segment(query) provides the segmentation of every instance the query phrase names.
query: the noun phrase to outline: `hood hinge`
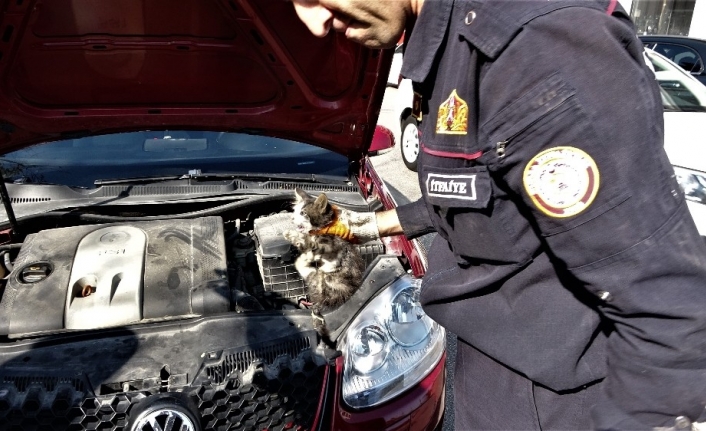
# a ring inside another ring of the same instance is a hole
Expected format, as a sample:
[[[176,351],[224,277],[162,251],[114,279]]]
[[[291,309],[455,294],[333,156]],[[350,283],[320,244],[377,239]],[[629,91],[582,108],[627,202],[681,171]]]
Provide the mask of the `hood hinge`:
[[[6,186],[4,177],[0,169],[0,198],[1,198],[7,214],[8,220],[10,224],[11,230],[11,236],[13,239],[19,234],[19,230],[13,207],[12,206]]]

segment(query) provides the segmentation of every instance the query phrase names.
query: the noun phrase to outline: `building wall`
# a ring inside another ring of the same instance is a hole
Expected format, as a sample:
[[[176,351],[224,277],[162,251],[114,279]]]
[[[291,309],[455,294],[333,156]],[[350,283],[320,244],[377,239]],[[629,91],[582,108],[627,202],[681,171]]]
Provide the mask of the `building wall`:
[[[702,39],[706,39],[706,0],[696,0],[691,24],[689,34],[690,37],[698,38]]]
[[[633,0],[618,0],[619,3],[628,14],[630,14]]]
[[[694,8],[688,36],[702,39],[706,39],[706,0],[696,0]],[[632,10],[633,0],[618,0],[621,6],[630,14]],[[652,0],[656,2],[661,0]]]

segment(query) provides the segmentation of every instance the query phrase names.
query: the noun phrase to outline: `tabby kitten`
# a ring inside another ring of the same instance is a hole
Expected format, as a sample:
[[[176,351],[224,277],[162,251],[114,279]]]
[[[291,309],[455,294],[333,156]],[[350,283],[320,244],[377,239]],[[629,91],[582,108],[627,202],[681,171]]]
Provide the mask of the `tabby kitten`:
[[[337,231],[328,228],[336,225],[337,215],[334,207],[329,203],[326,195],[322,194],[315,198],[298,188],[295,191],[294,221],[297,230],[284,233],[286,239],[296,246],[300,253],[294,264],[304,281],[315,312],[319,313],[322,308],[336,307],[348,300],[360,285],[365,267],[363,259],[355,246],[340,236],[348,236],[328,233]]]

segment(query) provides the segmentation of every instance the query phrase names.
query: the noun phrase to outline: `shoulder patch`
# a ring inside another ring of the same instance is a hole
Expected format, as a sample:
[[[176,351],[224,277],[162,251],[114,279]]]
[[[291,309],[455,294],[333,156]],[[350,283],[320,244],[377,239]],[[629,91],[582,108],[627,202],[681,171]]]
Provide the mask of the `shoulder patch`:
[[[467,134],[468,122],[468,106],[466,102],[459,97],[455,89],[454,89],[449,97],[440,105],[438,113],[436,131],[439,134],[448,134],[463,135]]]
[[[588,208],[595,198],[599,188],[599,172],[595,161],[586,153],[578,148],[567,146],[561,146],[544,150],[532,158],[525,167],[523,178],[523,182],[525,189],[535,206],[543,213],[551,217],[559,218],[570,217],[578,214]]]

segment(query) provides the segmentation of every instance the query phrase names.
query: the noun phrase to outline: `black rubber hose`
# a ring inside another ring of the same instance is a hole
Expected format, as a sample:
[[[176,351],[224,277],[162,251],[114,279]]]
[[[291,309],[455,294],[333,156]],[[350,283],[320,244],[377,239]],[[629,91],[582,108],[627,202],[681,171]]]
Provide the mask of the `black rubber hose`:
[[[281,193],[281,194],[257,196],[258,197],[250,197],[234,202],[206,209],[184,213],[164,215],[129,217],[106,215],[90,214],[82,213],[77,210],[71,211],[53,211],[25,216],[18,219],[19,224],[35,219],[48,217],[57,218],[75,218],[81,221],[96,222],[122,222],[177,219],[200,217],[219,214],[221,212],[263,203],[279,201],[294,201],[293,195]],[[353,211],[369,211],[368,206],[357,205],[335,204]],[[2,246],[0,244],[0,250],[3,250]]]
[[[79,220],[97,222],[130,221],[164,220],[199,217],[213,215],[226,211],[262,203],[285,200],[289,201],[293,200],[292,196],[281,194],[269,195],[248,198],[238,201],[202,210],[176,214],[152,216],[126,217],[105,215],[89,214],[84,214],[72,212],[63,212],[65,216],[77,216]],[[56,215],[55,211],[44,215]]]
[[[21,217],[17,220],[21,224],[35,219],[54,218],[74,218],[81,221],[100,222],[109,222],[159,220],[165,220],[183,218],[193,218],[203,216],[212,215],[220,212],[266,202],[286,200],[293,200],[292,196],[286,196],[282,194],[247,198],[234,202],[207,209],[185,213],[154,216],[127,217],[81,213],[80,210],[66,211],[55,211],[33,214]],[[7,224],[2,222],[0,228]]]

